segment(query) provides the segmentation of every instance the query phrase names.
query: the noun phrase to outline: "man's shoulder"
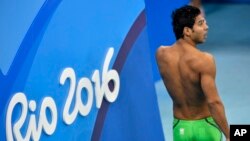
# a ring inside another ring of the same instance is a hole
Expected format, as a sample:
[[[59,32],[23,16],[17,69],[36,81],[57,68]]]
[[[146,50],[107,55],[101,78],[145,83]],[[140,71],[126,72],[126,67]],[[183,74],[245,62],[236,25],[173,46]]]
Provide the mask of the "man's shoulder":
[[[201,54],[201,58],[204,59],[203,61],[207,62],[205,63],[210,62],[214,62],[214,56],[210,53],[206,52],[202,52]]]
[[[171,52],[171,46],[160,46],[156,51],[156,56],[158,57],[163,55],[169,52],[170,50]]]
[[[158,46],[160,47],[156,50],[160,51],[167,50],[171,49],[172,46],[168,46],[160,45],[162,46]]]
[[[190,61],[192,65],[191,66],[196,70],[201,70],[201,69],[214,64],[214,58],[212,54],[206,52],[202,52],[198,51],[200,52],[196,52],[191,58],[192,61]]]
[[[212,54],[206,52],[202,52],[200,58],[198,69],[199,70],[202,72],[213,71],[215,67],[215,62],[214,58]]]
[[[206,62],[210,60],[213,60],[214,56],[213,58],[213,55],[207,52],[203,52],[198,50],[194,52],[191,52],[190,54],[190,52],[187,54],[188,58],[189,58],[195,62],[198,62],[196,63],[200,62],[201,63]]]
[[[202,52],[202,53],[205,57],[212,58],[213,58],[213,55],[211,53],[207,52]]]

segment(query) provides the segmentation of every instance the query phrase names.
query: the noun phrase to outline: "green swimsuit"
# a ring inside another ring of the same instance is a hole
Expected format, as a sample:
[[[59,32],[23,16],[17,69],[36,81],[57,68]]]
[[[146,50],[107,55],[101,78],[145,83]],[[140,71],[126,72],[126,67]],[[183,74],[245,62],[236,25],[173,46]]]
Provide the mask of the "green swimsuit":
[[[196,120],[182,120],[174,118],[173,125],[173,127],[174,141],[222,141],[222,134],[219,128],[211,116],[207,118]]]

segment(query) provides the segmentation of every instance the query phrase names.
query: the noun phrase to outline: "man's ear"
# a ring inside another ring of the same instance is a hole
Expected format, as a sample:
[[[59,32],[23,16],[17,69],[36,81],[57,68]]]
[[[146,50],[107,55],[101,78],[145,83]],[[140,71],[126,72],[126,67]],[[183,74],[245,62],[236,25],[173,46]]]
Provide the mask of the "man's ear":
[[[192,29],[188,27],[184,27],[183,31],[183,35],[186,36],[190,36],[192,32]]]

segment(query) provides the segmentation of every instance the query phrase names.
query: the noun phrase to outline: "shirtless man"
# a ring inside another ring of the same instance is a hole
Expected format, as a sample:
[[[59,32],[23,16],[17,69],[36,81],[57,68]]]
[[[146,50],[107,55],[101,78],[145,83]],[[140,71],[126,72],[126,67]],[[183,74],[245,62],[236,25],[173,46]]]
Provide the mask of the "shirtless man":
[[[156,57],[161,76],[171,98],[172,98],[173,104],[174,120],[173,125],[174,141],[217,141],[222,140],[221,130],[223,132],[227,141],[229,141],[229,127],[226,118],[223,104],[218,94],[215,82],[216,68],[214,59],[212,55],[201,51],[197,49],[196,45],[204,42],[207,36],[208,28],[206,21],[198,8],[191,6],[183,6],[172,13],[173,23],[173,29],[177,40],[172,46],[160,46],[156,53]]]

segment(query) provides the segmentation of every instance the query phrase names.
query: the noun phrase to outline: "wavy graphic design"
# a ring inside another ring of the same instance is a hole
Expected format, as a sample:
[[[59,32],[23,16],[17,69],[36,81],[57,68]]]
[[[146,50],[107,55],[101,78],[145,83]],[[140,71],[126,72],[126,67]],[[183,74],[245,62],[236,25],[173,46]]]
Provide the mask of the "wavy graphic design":
[[[146,24],[146,21],[145,10],[143,10],[138,17],[132,26],[127,35],[120,49],[114,64],[112,68],[118,71],[118,73],[120,73],[128,55],[134,43],[142,31]],[[109,103],[105,100],[104,100],[98,113],[97,118],[95,124],[94,130],[92,135],[92,139],[90,140],[96,141],[100,140],[100,138],[103,126],[105,119],[105,117],[109,107]],[[111,85],[111,89],[113,89],[113,87],[115,86]]]
[[[0,74],[0,97],[1,101],[0,105],[1,109],[0,108],[0,113],[5,113],[5,107],[12,90],[13,86],[14,85],[17,78],[20,77],[23,81],[21,82],[25,82],[26,80],[32,65],[32,63],[39,47],[39,44],[46,30],[47,26],[51,19],[54,13],[61,2],[61,0],[49,0],[45,1],[38,13],[27,32],[20,46],[14,59],[6,76],[2,74]],[[19,89],[23,89],[25,83],[21,83],[18,85]],[[4,120],[1,120],[1,127],[4,127]],[[5,133],[4,128],[0,128],[1,133]],[[3,114],[1,114],[1,119],[5,119]],[[19,75],[22,74],[21,76]]]
[[[0,104],[1,109],[0,110],[1,113],[6,113],[4,110],[9,97],[13,91],[13,87],[17,79],[21,79],[23,83],[18,84],[18,89],[22,90],[24,86],[28,76],[39,47],[39,45],[43,37],[48,25],[54,14],[56,10],[62,1],[60,0],[55,0],[51,1],[47,0],[42,6],[31,25],[26,34],[20,46],[14,59],[6,76],[4,76],[0,71],[0,91],[1,93],[0,98],[2,102]],[[113,66],[113,68],[120,72],[133,45],[136,40],[145,26],[146,22],[145,15],[145,10],[143,10],[138,17],[130,29],[124,41],[123,42]],[[92,140],[99,140],[107,111],[109,107],[109,103],[104,100],[100,109],[97,116],[94,129],[92,136]],[[1,122],[1,127],[4,127],[3,119]],[[1,118],[5,119],[4,114],[1,114]],[[5,128],[1,128],[2,133],[4,133]],[[6,137],[1,137],[2,139],[6,139]],[[111,89],[112,89],[113,85],[110,85]]]

